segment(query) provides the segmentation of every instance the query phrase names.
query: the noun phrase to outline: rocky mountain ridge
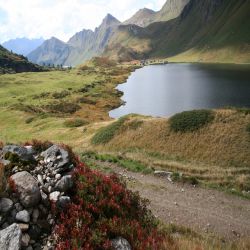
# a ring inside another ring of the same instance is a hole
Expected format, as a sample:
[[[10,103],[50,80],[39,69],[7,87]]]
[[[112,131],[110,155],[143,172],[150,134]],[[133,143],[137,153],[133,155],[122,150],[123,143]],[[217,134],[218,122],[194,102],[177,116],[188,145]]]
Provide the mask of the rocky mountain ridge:
[[[95,29],[95,31],[89,30],[83,30],[77,33],[66,43],[54,37],[50,39],[45,41],[41,46],[29,54],[28,57],[30,61],[40,64],[62,64],[68,66],[74,66],[80,64],[85,61],[93,57],[101,54],[108,43],[110,38],[114,33],[117,27],[121,23],[116,19],[112,15],[108,14],[103,20],[100,26]]]
[[[152,10],[145,8],[140,10],[133,16],[129,19],[124,22],[123,24],[127,25],[128,24],[133,24],[141,27],[145,27],[155,22],[162,22],[170,20],[175,18],[179,16],[183,10],[184,8],[190,0],[168,0],[160,10],[156,12]]]
[[[153,23],[144,28],[133,25],[121,26],[116,34],[112,38],[105,52],[105,55],[117,60],[127,60],[151,58],[170,57],[176,56],[184,53],[191,57],[197,52],[196,61],[208,60],[214,62],[219,59],[225,62],[236,62],[238,58],[243,62],[249,62],[249,45],[250,38],[248,16],[250,9],[250,5],[249,1],[242,0],[238,1],[228,0],[207,0],[203,1],[195,0],[190,0],[183,10],[180,16],[166,22]],[[136,46],[139,44],[144,45],[144,48]]]

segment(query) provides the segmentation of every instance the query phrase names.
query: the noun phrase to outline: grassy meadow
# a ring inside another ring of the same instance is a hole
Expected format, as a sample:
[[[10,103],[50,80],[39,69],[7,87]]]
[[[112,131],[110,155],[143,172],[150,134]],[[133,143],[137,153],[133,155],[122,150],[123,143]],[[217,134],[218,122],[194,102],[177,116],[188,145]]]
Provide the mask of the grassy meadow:
[[[246,192],[250,189],[250,157],[249,153],[250,145],[250,136],[249,131],[250,115],[247,110],[222,109],[214,111],[213,120],[194,131],[174,131],[171,127],[171,119],[159,119],[136,116],[127,117],[126,122],[114,122],[115,125],[110,124],[98,131],[92,139],[92,148],[96,151],[124,157],[126,159],[137,161],[151,169],[173,171],[177,178],[182,174],[208,186],[226,189],[236,193],[237,191],[242,192],[248,196]]]
[[[0,140],[7,142],[21,142],[32,139],[50,140],[77,145],[77,141],[83,136],[83,129],[78,127],[94,122],[99,122],[105,120],[109,120],[108,111],[120,105],[120,93],[114,88],[117,84],[125,81],[133,68],[124,66],[100,67],[97,63],[75,69],[62,71],[53,71],[37,73],[6,74],[0,76]]]

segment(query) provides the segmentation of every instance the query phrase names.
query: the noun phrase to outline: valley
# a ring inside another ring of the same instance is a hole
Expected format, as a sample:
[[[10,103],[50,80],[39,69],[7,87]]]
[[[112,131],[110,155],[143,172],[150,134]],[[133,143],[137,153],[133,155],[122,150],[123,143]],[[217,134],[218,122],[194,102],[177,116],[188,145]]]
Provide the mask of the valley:
[[[246,0],[169,0],[155,11],[145,7],[130,17],[121,21],[107,13],[100,25],[93,29],[85,28],[75,34],[68,31],[74,21],[68,19],[64,29],[66,40],[61,40],[57,36],[61,31],[46,40],[32,37],[11,39],[0,44],[0,247],[6,245],[5,233],[14,223],[20,237],[15,242],[17,250],[62,250],[75,249],[94,250],[98,249],[115,250],[246,250],[250,249],[250,84],[250,24],[249,20],[250,2]],[[37,202],[27,207],[25,198],[19,188],[24,189],[27,176],[32,179],[37,195]],[[25,212],[26,218],[19,218],[19,211]],[[20,181],[16,178],[20,173],[25,177]],[[58,189],[58,183],[64,187]]]

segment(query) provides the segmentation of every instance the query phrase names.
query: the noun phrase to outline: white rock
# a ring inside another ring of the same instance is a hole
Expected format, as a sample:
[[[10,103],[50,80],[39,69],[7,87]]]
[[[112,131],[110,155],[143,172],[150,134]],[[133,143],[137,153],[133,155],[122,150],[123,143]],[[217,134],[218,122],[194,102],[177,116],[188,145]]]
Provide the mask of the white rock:
[[[0,249],[3,250],[20,250],[21,246],[21,241],[22,233],[20,227],[17,225],[19,224],[12,224],[12,225],[3,230],[0,231]]]
[[[54,202],[58,202],[57,201],[59,198],[61,193],[57,191],[50,193],[49,197],[50,201]]]
[[[112,241],[112,246],[114,249],[115,250],[130,250],[132,249],[130,243],[125,239],[121,237],[119,237],[117,238],[112,240],[111,243]]]
[[[61,174],[56,174],[55,177],[58,181],[59,180],[61,179]]]
[[[28,211],[27,210],[23,210],[21,211],[16,214],[16,220],[21,222],[28,223],[29,223],[30,219],[30,215]]]

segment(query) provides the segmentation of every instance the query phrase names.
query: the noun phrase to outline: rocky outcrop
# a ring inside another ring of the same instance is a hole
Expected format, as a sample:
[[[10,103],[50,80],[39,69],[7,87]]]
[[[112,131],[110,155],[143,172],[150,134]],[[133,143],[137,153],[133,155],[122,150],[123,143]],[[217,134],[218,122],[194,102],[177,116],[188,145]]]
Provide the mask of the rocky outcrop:
[[[37,181],[32,175],[25,171],[21,172],[19,172],[11,176],[10,179],[12,183],[14,190],[17,194],[20,200],[20,201],[24,207],[31,207],[37,205],[39,202],[41,197],[40,192]]]
[[[3,250],[19,250],[21,247],[21,241],[22,235],[20,227],[16,224],[12,224],[12,225],[3,230],[0,231],[0,249]]]
[[[4,147],[2,151],[3,153],[3,154],[4,159],[7,154],[9,154],[16,155],[19,159],[20,160],[25,162],[26,161],[30,162],[35,160],[33,156],[34,152],[32,149],[32,147],[25,147],[14,145],[8,145]]]
[[[54,204],[59,211],[66,208],[71,201],[69,194],[74,186],[72,171],[75,166],[71,159],[69,152],[62,147],[54,145],[42,152],[36,152],[32,146],[27,146],[9,145],[4,147],[0,153],[0,160],[6,162],[6,167],[11,167],[9,179],[9,190],[5,193],[5,197],[0,199],[0,249],[12,250],[21,249],[41,249],[48,244],[53,247],[53,241],[48,243],[48,239],[55,224],[55,215],[52,211]]]
[[[112,246],[114,249],[115,250],[130,250],[132,249],[128,241],[125,239],[121,237],[119,237],[117,238],[112,240]]]

